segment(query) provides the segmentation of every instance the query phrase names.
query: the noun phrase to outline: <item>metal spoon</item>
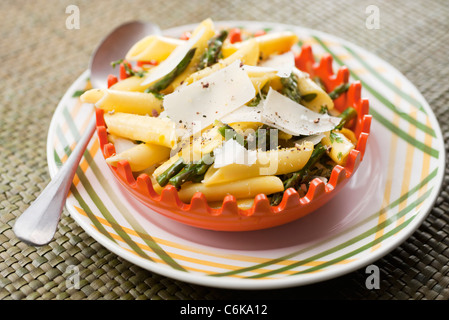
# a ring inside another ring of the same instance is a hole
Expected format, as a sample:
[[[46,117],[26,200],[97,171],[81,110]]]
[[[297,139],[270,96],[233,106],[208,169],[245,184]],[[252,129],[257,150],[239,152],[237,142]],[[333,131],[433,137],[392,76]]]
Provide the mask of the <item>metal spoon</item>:
[[[50,242],[54,237],[67,196],[80,161],[89,142],[94,134],[96,127],[94,117],[68,159],[48,185],[27,210],[23,212],[19,218],[17,218],[13,228],[15,235],[22,241],[30,245],[37,246],[41,246]],[[106,37],[102,41],[94,51],[90,63],[90,80],[94,88],[106,88],[108,75],[114,73],[110,62],[123,58],[128,50],[133,44],[147,35],[152,34],[160,34],[160,29],[156,24],[134,21],[120,25]]]

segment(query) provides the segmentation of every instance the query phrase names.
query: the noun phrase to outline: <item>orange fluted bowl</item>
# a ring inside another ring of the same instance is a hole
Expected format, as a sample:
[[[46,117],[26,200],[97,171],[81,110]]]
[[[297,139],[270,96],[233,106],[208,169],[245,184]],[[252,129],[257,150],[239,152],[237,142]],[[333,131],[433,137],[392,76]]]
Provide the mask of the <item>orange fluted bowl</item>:
[[[235,197],[231,195],[226,195],[220,208],[214,208],[210,207],[204,195],[199,192],[193,196],[190,203],[184,203],[179,199],[178,192],[174,186],[167,185],[159,195],[154,189],[150,178],[146,173],[135,177],[127,161],[122,161],[118,163],[117,167],[109,166],[117,179],[129,192],[149,208],[148,215],[154,214],[152,210],[178,222],[200,228],[221,231],[246,231],[264,229],[288,223],[303,217],[324,205],[338,193],[355,173],[363,159],[369,134],[372,117],[369,113],[369,101],[361,97],[361,83],[357,81],[350,84],[350,89],[333,101],[337,110],[342,111],[348,107],[353,107],[357,112],[357,118],[352,121],[351,127],[357,138],[357,146],[351,151],[345,166],[336,165],[332,171],[329,181],[325,183],[317,178],[311,182],[307,193],[303,198],[295,189],[291,188],[285,191],[281,203],[276,206],[271,206],[268,197],[264,194],[260,194],[255,197],[253,205],[248,209],[239,208]],[[310,45],[304,45],[296,58],[296,68],[309,73],[311,77],[320,76],[329,93],[341,84],[349,82],[349,70],[345,67],[341,67],[335,74],[332,66],[333,60],[329,54],[324,55],[319,62],[315,61]],[[108,141],[107,130],[102,110],[98,109],[96,113],[97,123],[97,131],[101,149],[106,159],[116,153],[114,145]]]

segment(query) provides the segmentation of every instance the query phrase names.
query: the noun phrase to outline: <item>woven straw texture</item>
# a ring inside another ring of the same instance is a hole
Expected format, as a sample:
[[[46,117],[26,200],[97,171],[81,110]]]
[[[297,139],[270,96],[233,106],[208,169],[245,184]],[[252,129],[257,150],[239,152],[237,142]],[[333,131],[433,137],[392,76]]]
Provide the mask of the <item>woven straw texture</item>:
[[[449,145],[449,57],[449,7],[445,1],[310,1],[272,0],[268,1],[218,0],[168,0],[163,2],[150,0],[115,1],[76,1],[81,13],[80,30],[66,29],[66,7],[73,3],[69,0],[55,1],[2,0],[0,4],[0,19],[2,38],[0,47],[2,92],[0,101],[0,299],[163,299],[192,300],[205,299],[327,299],[449,299],[449,198],[448,191],[449,173],[447,169],[441,193],[429,215],[419,229],[402,245],[375,263],[381,271],[381,287],[376,290],[368,290],[365,285],[366,274],[364,269],[321,283],[295,288],[260,291],[242,291],[210,288],[181,282],[155,274],[134,265],[110,252],[95,241],[64,211],[55,239],[48,245],[37,248],[27,246],[16,238],[12,229],[15,220],[35,199],[49,182],[46,154],[47,131],[56,106],[68,87],[87,67],[92,48],[114,27],[131,19],[150,20],[165,28],[196,22],[208,17],[218,20],[259,20],[295,24],[333,34],[363,47],[389,62],[406,76],[422,93],[436,114],[443,131],[447,153]],[[366,7],[374,4],[380,9],[380,29],[370,30],[366,27]],[[68,266],[77,266],[81,272],[80,289],[66,289],[66,272]]]

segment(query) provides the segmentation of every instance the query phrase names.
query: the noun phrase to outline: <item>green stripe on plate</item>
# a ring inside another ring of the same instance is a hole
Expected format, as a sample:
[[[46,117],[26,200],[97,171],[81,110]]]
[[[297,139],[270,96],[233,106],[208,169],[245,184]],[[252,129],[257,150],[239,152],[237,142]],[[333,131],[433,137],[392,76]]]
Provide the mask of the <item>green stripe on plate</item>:
[[[325,242],[331,241],[367,223],[373,219],[377,219],[379,215],[389,209],[391,209],[397,206],[429,183],[437,174],[439,168],[436,168],[424,179],[417,185],[411,189],[406,193],[397,199],[373,214],[370,215],[362,221],[355,225],[350,228],[343,233],[339,234],[335,236],[330,239],[326,239]],[[227,272],[216,274],[211,275],[214,276],[221,277],[223,276],[234,275],[258,269],[264,268],[270,265],[276,264],[294,257],[304,253],[317,247],[323,243],[314,244],[316,245],[289,254],[266,262],[243,268]],[[342,249],[342,248],[335,247],[331,249],[332,253]],[[379,232],[378,231],[383,228],[377,224],[375,232]],[[394,222],[394,220],[390,219],[390,222]]]
[[[439,151],[434,149],[427,145],[415,139],[389,121],[374,109],[370,108],[370,112],[376,120],[384,126],[391,131],[396,134],[404,140],[416,147],[422,151],[432,156],[432,157],[439,158]]]
[[[390,237],[394,235],[401,230],[407,226],[414,218],[413,216],[393,229],[369,243],[357,249],[347,253],[337,258],[328,261],[324,263],[314,267],[292,274],[293,275],[308,273],[317,271],[322,269],[330,265],[336,264],[357,254],[371,248],[377,244]]]
[[[108,196],[109,199],[128,222],[131,227],[152,250],[156,254],[165,262],[173,268],[177,270],[186,271],[183,267],[176,262],[171,256],[160,247],[157,243],[144,229],[135,219],[123,203],[117,200],[116,193],[110,186],[110,184],[104,176],[89,152],[86,152],[84,156],[89,165],[90,168]],[[129,236],[116,221],[110,213],[108,212],[106,219],[116,231],[123,239],[128,238],[127,244],[136,251],[143,252],[133,240]],[[69,112],[63,112],[64,117],[70,128],[74,137],[78,140],[80,138],[80,134]],[[96,194],[94,190],[91,190],[90,196],[99,198]],[[133,242],[132,247],[129,242],[129,241]],[[146,256],[151,260],[151,257]]]
[[[435,136],[435,133],[432,128],[430,128],[411,117],[407,114],[397,109],[391,102],[370,86],[351,70],[349,70],[354,79],[358,80],[362,82],[364,88],[366,89],[388,108],[397,114],[402,118],[415,126],[425,132]],[[405,140],[409,143],[415,146],[422,151],[429,154],[434,157],[438,158],[439,152],[431,147],[427,146],[423,149],[424,144],[413,137],[404,132],[400,137]],[[323,48],[327,52],[332,55],[334,59],[339,65],[343,66],[345,65],[323,42],[319,37],[313,36],[313,37]],[[383,118],[385,120],[381,123],[388,129],[391,130],[392,127],[395,127],[394,124]],[[379,121],[378,117],[379,113],[374,114],[374,108],[370,105],[370,111],[375,119]],[[385,125],[388,123],[388,126]]]
[[[388,219],[377,226],[371,228],[359,235],[335,247],[305,259],[281,268],[249,277],[250,278],[260,278],[268,276],[292,269],[299,266],[315,261],[321,258],[346,248],[366,238],[375,234],[380,229],[384,229],[385,228],[398,218],[402,217],[412,210],[429,196],[432,188],[415,201],[394,215],[396,219]],[[303,273],[314,272],[323,268],[341,261],[356,254],[366,250],[377,244],[382,240],[384,240],[397,233],[392,231],[386,233],[381,237],[348,253],[346,253],[336,258],[305,270],[298,272],[299,273]],[[405,222],[402,223],[393,230],[399,229],[398,231],[406,226],[415,216],[406,221],[408,222],[403,226],[402,226]]]
[[[403,91],[388,80],[384,77],[376,70],[370,65],[357,53],[351,48],[347,46],[343,46],[352,56],[368,70],[379,80],[391,90],[416,107],[422,112],[427,113],[419,101]],[[433,135],[434,133],[432,129]]]

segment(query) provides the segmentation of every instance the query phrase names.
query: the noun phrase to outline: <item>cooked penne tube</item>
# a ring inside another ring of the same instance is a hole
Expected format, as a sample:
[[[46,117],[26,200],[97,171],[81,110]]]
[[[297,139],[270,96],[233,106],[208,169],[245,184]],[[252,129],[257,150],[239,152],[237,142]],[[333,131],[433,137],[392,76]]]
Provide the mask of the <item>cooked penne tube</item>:
[[[209,67],[205,68],[190,75],[185,81],[188,84],[200,80],[205,77],[227,66],[231,65],[234,61],[240,60],[243,64],[248,65],[256,65],[258,61],[259,57],[259,45],[257,41],[253,39],[251,39],[241,46],[238,50],[228,57]]]
[[[105,94],[105,90],[103,89],[91,89],[86,91],[80,96],[80,98],[81,102],[86,103],[94,104],[98,102],[104,95]]]
[[[292,139],[293,135],[286,133],[280,130],[278,132],[278,138],[281,140],[287,141],[291,139]]]
[[[163,118],[163,119],[148,116],[116,112],[112,114],[105,112],[104,117],[108,132],[124,138],[151,143],[171,148],[176,144],[176,136],[174,123],[168,119]]]
[[[251,82],[252,82],[254,87],[256,90],[256,92],[260,92],[260,91],[270,80],[274,78],[268,75],[264,75],[266,76],[256,77],[250,77]]]
[[[237,205],[239,209],[246,210],[250,209],[253,205],[254,203],[254,199],[252,198],[249,198],[245,199],[236,199]],[[223,203],[223,201],[217,201],[215,202],[210,202],[209,205],[211,208],[215,208],[217,209],[222,207]]]
[[[124,151],[116,154],[106,159],[107,163],[113,166],[117,166],[118,161],[127,160],[133,172],[141,171],[150,167],[154,165],[162,162],[168,158],[170,154],[170,148],[165,147],[163,146],[145,143],[140,143],[131,148]]]
[[[193,37],[199,32],[203,29],[205,30],[200,38],[194,45],[196,49],[195,53],[191,61],[188,66],[173,82],[166,91],[171,92],[188,78],[192,74],[196,71],[197,66],[201,58],[204,51],[208,47],[208,42],[215,34],[215,30],[213,22],[211,19],[206,19],[193,31],[192,36]]]
[[[160,62],[166,59],[171,53],[174,49],[185,42],[184,40],[156,35],[151,35],[142,39],[133,45],[124,58],[129,61],[149,61],[154,60]]]
[[[152,185],[155,192],[160,195],[162,191],[164,188],[165,187],[161,187],[157,182],[153,181],[153,185]]]
[[[249,134],[254,134],[263,124],[264,123],[256,122],[236,122],[234,123],[229,123],[230,126],[235,129],[238,133],[246,135]],[[292,135],[284,132],[280,130],[277,130],[278,138],[279,139],[284,140],[288,140],[292,138]]]
[[[281,179],[275,176],[260,176],[251,178],[208,186],[203,183],[196,183],[186,184],[182,186],[178,193],[180,198],[183,202],[189,203],[193,195],[197,192],[202,192],[208,201],[221,201],[227,195],[232,195],[237,199],[241,199],[252,198],[259,194],[265,194],[267,195],[283,191],[283,184]]]
[[[192,150],[196,153],[202,155],[207,154],[211,152],[216,148],[222,145],[224,139],[222,135],[218,132],[217,127],[213,126],[213,127],[205,129],[199,137],[194,137],[191,146]]]
[[[180,143],[176,146],[182,145],[179,148],[178,155],[182,157],[185,163],[198,162],[206,154],[210,154],[213,150],[222,145],[224,139],[222,135],[217,131],[217,128],[213,127],[207,129],[202,132],[202,134],[197,136],[195,134],[190,140]]]
[[[292,46],[298,42],[298,36],[292,32],[288,31],[278,32],[268,33],[264,35],[253,38],[258,42],[260,52],[259,57],[263,60],[271,55],[276,54],[281,54],[286,52],[290,50]],[[227,43],[223,46],[223,56],[226,58],[234,53],[249,40],[246,40],[242,42],[238,42],[233,44]]]
[[[254,202],[254,198],[249,198],[247,199],[237,199],[237,204],[239,208],[245,210],[249,209],[253,206]]]
[[[144,79],[143,77],[136,76],[132,76],[125,79],[119,81],[110,87],[110,89],[115,90],[122,91],[143,92],[149,87],[150,87],[150,84],[146,85],[142,85],[142,83]]]
[[[236,122],[228,124],[233,128],[239,133],[241,134],[250,133],[254,133],[259,127],[263,125],[262,123],[258,122]]]
[[[107,89],[91,89],[83,94],[80,101],[94,103],[96,107],[107,111],[111,111],[127,113],[132,113],[142,115],[152,115],[154,111],[158,113],[162,112],[162,100],[150,93],[135,92],[127,91],[122,91]]]
[[[312,110],[316,112],[320,112],[323,107],[327,107],[328,110],[332,110],[334,107],[333,101],[327,93],[316,83],[308,77],[302,77],[298,79],[298,87],[300,92],[302,96],[311,96],[315,95],[315,97],[309,101],[307,100],[303,102],[304,106],[305,106]]]
[[[297,147],[274,150],[257,153],[257,160],[254,164],[250,165],[236,163],[227,165],[219,168],[211,167],[205,174],[203,182],[206,185],[212,185],[226,182],[235,181],[252,177],[266,175],[280,175],[298,171],[298,170],[302,169],[309,159],[314,149],[313,143],[307,141],[302,145]]]
[[[351,130],[347,128],[343,128],[339,130],[340,132],[341,133],[347,137],[354,145],[357,143],[357,139],[354,132]]]
[[[157,177],[165,171],[180,158],[179,154],[177,154],[172,156],[155,169],[152,175],[152,176],[155,181]]]
[[[338,131],[327,132],[325,137],[322,139],[322,143],[329,147],[328,153],[330,158],[336,163],[340,165],[345,165],[349,154],[354,148],[354,145],[345,135]]]

